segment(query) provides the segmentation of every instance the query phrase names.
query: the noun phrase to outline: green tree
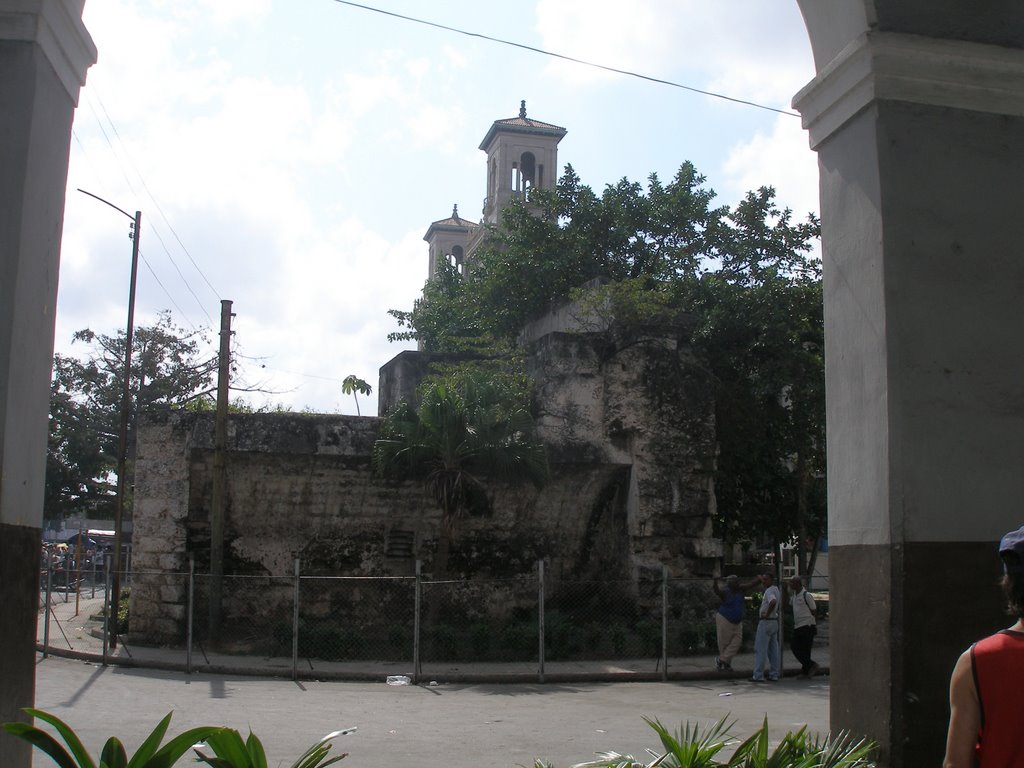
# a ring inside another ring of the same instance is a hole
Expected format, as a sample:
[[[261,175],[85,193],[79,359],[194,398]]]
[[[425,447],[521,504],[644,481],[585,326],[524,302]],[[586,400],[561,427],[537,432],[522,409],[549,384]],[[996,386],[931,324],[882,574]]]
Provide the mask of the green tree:
[[[88,351],[83,357],[55,354],[51,391],[45,503],[46,516],[51,519],[72,516],[108,517],[113,514],[115,483],[124,362],[125,332],[109,336],[86,329],[74,333],[72,342],[88,345]],[[161,406],[185,406],[211,396],[217,358],[200,358],[200,336],[175,326],[168,312],[163,312],[155,324],[135,329],[130,387],[133,394],[129,426],[129,453],[134,440],[135,418],[139,410]]]
[[[406,338],[418,338],[430,351],[454,351],[453,337],[462,349],[480,345],[513,350],[523,325],[569,297],[580,302],[584,324],[613,334],[617,345],[653,326],[677,328],[715,375],[719,450],[716,478],[719,533],[732,540],[767,537],[775,542],[797,538],[801,543],[824,531],[824,378],[820,267],[810,250],[820,231],[815,216],[797,223],[790,210],[779,207],[771,186],[750,192],[734,207],[718,205],[704,177],[686,162],[667,185],[652,173],[645,186],[623,179],[596,196],[568,167],[554,190],[533,190],[528,207],[518,199],[505,209],[501,228],[491,228],[465,276],[443,274],[431,282],[411,313],[400,313]]]
[[[404,402],[385,418],[373,454],[374,468],[381,475],[399,480],[419,479],[441,510],[442,517],[433,570],[435,577],[447,575],[450,545],[459,523],[468,514],[486,514],[491,509],[485,480],[543,483],[547,477],[547,465],[543,444],[535,437],[533,420],[519,392],[512,390],[498,377],[471,373],[427,381],[420,392],[420,406],[415,410]]]
[[[358,403],[357,392],[368,396],[372,391],[372,387],[364,380],[355,376],[354,374],[350,374],[342,381],[342,391],[346,394],[352,394],[357,408],[357,415],[361,415]]]

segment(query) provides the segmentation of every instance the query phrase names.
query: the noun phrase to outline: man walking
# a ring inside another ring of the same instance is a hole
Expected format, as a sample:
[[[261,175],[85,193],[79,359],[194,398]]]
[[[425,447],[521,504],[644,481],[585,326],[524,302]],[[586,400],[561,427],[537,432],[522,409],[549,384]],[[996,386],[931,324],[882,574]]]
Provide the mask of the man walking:
[[[813,640],[817,633],[815,614],[816,610],[816,603],[805,588],[800,577],[796,576],[789,580],[790,594],[790,601],[793,613],[794,623],[794,630],[791,642],[791,650],[801,665],[801,677],[811,678],[819,671],[819,665],[811,660]]]
[[[759,613],[759,622],[756,629],[755,640],[755,660],[752,682],[765,682],[765,666],[769,666],[768,681],[777,681],[780,675],[781,659],[779,640],[779,609],[781,601],[781,592],[774,584],[774,575],[767,571],[760,578],[764,591]]]

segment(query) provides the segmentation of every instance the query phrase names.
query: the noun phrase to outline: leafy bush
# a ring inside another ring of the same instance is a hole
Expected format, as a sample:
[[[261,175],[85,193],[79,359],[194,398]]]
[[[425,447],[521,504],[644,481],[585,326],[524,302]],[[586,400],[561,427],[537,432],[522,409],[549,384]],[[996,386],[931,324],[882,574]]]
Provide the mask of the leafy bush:
[[[233,729],[224,728],[205,739],[205,747],[213,752],[213,757],[200,750],[204,748],[198,745],[194,750],[199,762],[204,762],[216,768],[269,768],[264,749],[260,740],[250,731],[248,738],[244,742],[239,732]],[[343,759],[347,753],[328,758],[332,740],[339,736],[354,732],[356,728],[350,728],[333,732],[325,736],[309,748],[292,764],[291,768],[324,768]]]
[[[77,735],[68,725],[52,714],[40,710],[24,709],[26,713],[53,726],[66,745],[67,750],[47,732],[27,723],[9,722],[0,726],[10,734],[29,742],[49,756],[61,768],[127,768],[170,768],[192,747],[199,760],[217,768],[269,768],[262,742],[251,732],[244,742],[237,731],[226,727],[204,726],[187,730],[161,746],[172,716],[167,714],[130,759],[119,739],[111,737],[104,743],[98,763],[89,756]],[[347,753],[328,757],[334,738],[354,732],[355,727],[329,733],[310,747],[292,764],[291,768],[324,768],[346,757]],[[213,757],[203,753],[203,748],[212,751]]]
[[[116,630],[118,634],[126,634],[129,630],[129,623],[130,615],[129,608],[130,588],[123,588],[120,593],[119,598],[119,603],[117,609],[117,619]]]
[[[213,736],[224,729],[213,727],[200,727],[191,729],[175,737],[161,747],[161,743],[166,733],[172,714],[168,713],[145,740],[131,759],[130,763],[123,745],[117,737],[110,737],[102,748],[99,763],[109,768],[125,768],[130,764],[131,768],[165,768],[172,765],[196,743]],[[48,733],[31,724],[16,722],[4,723],[2,727],[9,733],[30,743],[50,757],[60,768],[95,768],[96,764],[89,756],[79,738],[69,726],[54,715],[40,710],[24,709],[26,713],[53,726],[64,742],[67,749]]]
[[[500,646],[505,649],[506,656],[516,660],[536,658],[539,640],[537,625],[529,621],[522,621],[508,624],[499,632]]]
[[[619,657],[624,656],[628,637],[628,630],[623,624],[614,624],[611,629],[611,639],[614,654]]]
[[[663,751],[648,750],[655,758],[648,763],[632,756],[610,751],[598,753],[598,760],[577,764],[574,768],[870,768],[876,768],[877,744],[867,739],[855,739],[842,732],[838,736],[810,737],[805,726],[794,732],[788,732],[774,750],[770,752],[767,718],[759,729],[737,746],[731,758],[724,762],[717,757],[724,749],[736,743],[730,732],[732,726],[725,717],[706,729],[687,723],[673,735],[657,720],[645,719],[659,737]],[[537,760],[533,768],[553,768],[549,763]]]
[[[411,635],[403,625],[391,625],[387,631],[387,637],[388,643],[394,651],[403,650],[412,646],[412,640]]]
[[[490,645],[494,627],[486,623],[481,623],[477,622],[469,627],[469,641],[473,656],[477,659],[481,659],[486,658],[490,650]]]
[[[579,633],[571,620],[561,612],[553,611],[545,617],[545,644],[546,652],[551,659],[564,659],[571,658],[579,654],[582,644]]]
[[[458,638],[454,629],[446,624],[440,624],[430,628],[427,633],[428,641],[432,656],[437,659],[452,660],[458,660]]]
[[[642,655],[647,656],[659,656],[662,649],[662,626],[659,622],[648,620],[638,623],[637,630],[641,646]]]

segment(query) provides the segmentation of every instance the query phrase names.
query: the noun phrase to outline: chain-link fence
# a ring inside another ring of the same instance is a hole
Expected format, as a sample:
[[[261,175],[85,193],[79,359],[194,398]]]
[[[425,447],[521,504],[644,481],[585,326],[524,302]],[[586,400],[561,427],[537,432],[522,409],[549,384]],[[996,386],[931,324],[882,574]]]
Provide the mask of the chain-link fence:
[[[579,580],[545,575],[543,562],[532,573],[511,579],[435,580],[419,577],[341,577],[302,575],[298,561],[291,576],[247,576],[133,571],[122,575],[122,600],[117,623],[105,621],[108,577],[101,571],[59,587],[44,572],[39,641],[47,649],[65,649],[101,640],[103,654],[119,643],[128,655],[145,657],[147,648],[160,648],[161,659],[193,669],[211,668],[280,674],[318,673],[374,677],[393,671],[424,678],[468,664],[485,665],[495,673],[544,674],[556,668],[581,674],[628,670],[667,677],[670,670],[688,664],[713,669],[717,648],[715,614],[719,602],[710,579],[677,579]],[[90,618],[99,620],[87,636],[68,637],[69,604],[85,601]],[[752,648],[759,595],[749,595],[744,623],[745,649]],[[819,608],[819,645],[827,644],[826,600]],[[783,636],[788,637],[792,619],[784,612]]]

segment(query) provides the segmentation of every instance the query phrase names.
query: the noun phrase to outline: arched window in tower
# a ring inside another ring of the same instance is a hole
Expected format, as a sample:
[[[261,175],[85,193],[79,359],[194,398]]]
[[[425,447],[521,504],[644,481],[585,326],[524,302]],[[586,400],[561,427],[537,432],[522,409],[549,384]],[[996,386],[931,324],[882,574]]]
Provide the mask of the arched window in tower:
[[[530,191],[536,183],[536,176],[537,166],[535,156],[529,152],[524,152],[521,157],[522,179],[522,190],[525,196],[529,196]]]
[[[522,179],[518,163],[513,161],[511,168],[511,189],[513,193],[521,192],[522,186],[521,188]]]
[[[494,198],[497,193],[497,163],[496,159],[492,158],[490,165],[488,180],[488,196]]]
[[[460,274],[465,274],[464,253],[462,246],[457,245],[452,247],[450,258],[451,262],[455,267],[457,272]]]

